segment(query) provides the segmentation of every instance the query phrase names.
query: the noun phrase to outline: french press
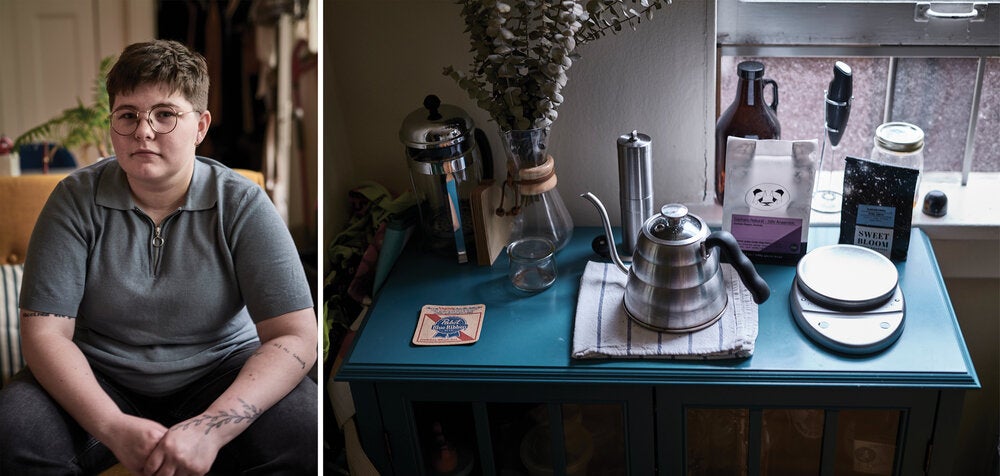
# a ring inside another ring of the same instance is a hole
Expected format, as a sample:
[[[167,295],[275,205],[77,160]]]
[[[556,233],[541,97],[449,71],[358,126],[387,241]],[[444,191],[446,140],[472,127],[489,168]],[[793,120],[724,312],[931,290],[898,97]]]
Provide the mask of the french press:
[[[417,199],[424,242],[429,249],[449,254],[454,253],[459,263],[465,263],[475,244],[470,198],[473,192],[483,178],[492,178],[492,163],[490,150],[483,131],[476,129],[472,120],[461,108],[442,103],[436,95],[428,95],[424,100],[423,107],[412,112],[404,120],[398,136],[405,147],[412,187]]]

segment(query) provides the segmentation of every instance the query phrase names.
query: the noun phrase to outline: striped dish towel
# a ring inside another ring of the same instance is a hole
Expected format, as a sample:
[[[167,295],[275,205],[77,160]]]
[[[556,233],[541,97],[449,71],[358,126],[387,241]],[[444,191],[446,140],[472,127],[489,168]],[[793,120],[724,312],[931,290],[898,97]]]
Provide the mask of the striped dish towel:
[[[23,272],[23,264],[14,265],[2,264],[0,268],[0,388],[15,373],[25,365],[21,355],[20,342],[18,298]]]
[[[723,273],[729,295],[729,303],[722,317],[714,324],[704,329],[689,333],[676,333],[658,332],[635,322],[626,315],[623,305],[623,297],[627,276],[610,263],[588,262],[582,277],[575,318],[572,357],[577,359],[612,358],[714,359],[743,358],[752,355],[758,331],[758,307],[730,265],[723,264]]]

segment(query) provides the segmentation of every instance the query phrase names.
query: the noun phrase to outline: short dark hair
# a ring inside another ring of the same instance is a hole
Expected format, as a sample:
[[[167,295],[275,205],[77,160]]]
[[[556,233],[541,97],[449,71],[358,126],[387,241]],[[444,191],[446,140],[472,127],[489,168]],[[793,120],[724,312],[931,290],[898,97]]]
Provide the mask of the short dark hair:
[[[177,41],[169,40],[154,40],[148,42],[131,44],[125,48],[108,74],[106,80],[106,88],[112,109],[117,95],[130,93],[141,85],[161,85],[166,87],[172,92],[179,92],[199,111],[206,111],[208,103],[209,77],[205,58]]]

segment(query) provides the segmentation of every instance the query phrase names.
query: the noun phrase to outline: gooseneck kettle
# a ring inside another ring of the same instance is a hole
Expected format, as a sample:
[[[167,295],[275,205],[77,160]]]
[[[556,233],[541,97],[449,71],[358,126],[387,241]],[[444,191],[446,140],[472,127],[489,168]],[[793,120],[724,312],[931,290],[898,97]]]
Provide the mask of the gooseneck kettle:
[[[659,213],[647,219],[639,230],[630,268],[625,265],[613,245],[614,239],[607,211],[599,199],[588,191],[581,196],[595,205],[601,215],[612,259],[619,269],[628,275],[624,296],[624,307],[627,315],[638,323],[659,331],[674,332],[693,332],[712,325],[721,317],[728,304],[728,296],[720,262],[731,263],[756,303],[763,303],[769,297],[770,289],[749,260],[741,251],[735,238],[727,231],[711,232],[703,219],[689,212],[683,204],[664,204]]]

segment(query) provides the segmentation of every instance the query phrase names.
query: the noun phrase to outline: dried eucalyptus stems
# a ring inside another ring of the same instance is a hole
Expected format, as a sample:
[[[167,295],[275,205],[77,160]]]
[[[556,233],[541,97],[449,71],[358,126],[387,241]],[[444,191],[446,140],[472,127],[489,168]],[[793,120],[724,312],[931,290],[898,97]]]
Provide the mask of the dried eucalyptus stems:
[[[486,111],[503,131],[547,128],[558,117],[557,108],[564,100],[560,92],[567,82],[567,71],[578,56],[575,51],[578,46],[605,36],[609,32],[619,32],[626,26],[635,29],[643,18],[651,19],[654,11],[672,0],[458,0],[470,39],[474,58],[468,71],[459,71],[449,65],[443,72],[452,78]]]

